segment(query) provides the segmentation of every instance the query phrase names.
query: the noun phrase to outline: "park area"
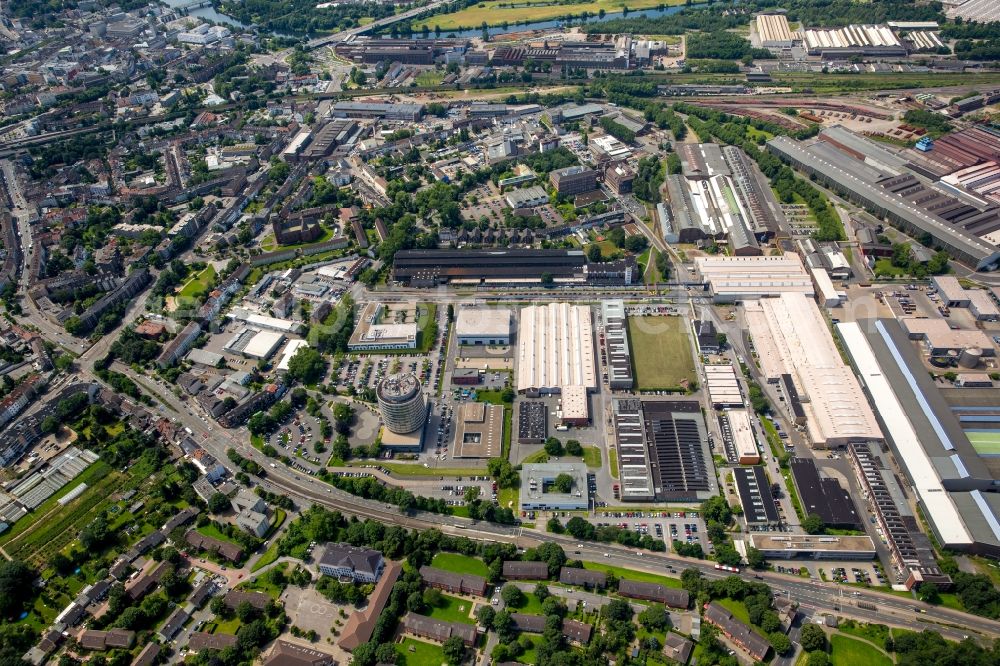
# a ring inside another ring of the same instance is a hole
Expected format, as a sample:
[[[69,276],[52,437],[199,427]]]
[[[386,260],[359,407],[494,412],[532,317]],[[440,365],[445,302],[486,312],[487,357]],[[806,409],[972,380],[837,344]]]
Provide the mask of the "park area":
[[[425,21],[415,23],[414,28],[420,30],[425,24],[428,29],[445,31],[463,28],[478,28],[484,24],[491,26],[514,26],[519,24],[556,19],[572,15],[577,16],[585,12],[595,15],[622,12],[626,6],[631,10],[655,8],[661,5],[677,5],[684,4],[684,0],[594,0],[569,5],[551,0],[523,0],[515,3],[508,0],[492,0],[473,5],[456,12],[430,17]]]
[[[485,564],[479,559],[455,553],[440,552],[436,554],[431,563],[432,567],[460,574],[467,574],[486,577],[490,574]]]
[[[636,386],[640,391],[657,390],[682,391],[695,381],[695,367],[685,319],[681,317],[667,316],[639,316],[628,318],[628,335],[634,370]]]
[[[406,638],[396,645],[399,658],[397,663],[401,666],[441,666],[445,660],[441,646],[411,638]]]

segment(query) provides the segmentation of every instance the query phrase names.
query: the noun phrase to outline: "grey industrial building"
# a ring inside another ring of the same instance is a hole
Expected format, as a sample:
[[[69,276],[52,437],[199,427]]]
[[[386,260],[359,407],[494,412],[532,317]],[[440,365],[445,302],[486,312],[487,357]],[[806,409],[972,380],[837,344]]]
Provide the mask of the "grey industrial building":
[[[517,441],[521,444],[542,444],[547,437],[547,426],[548,412],[544,402],[521,400],[518,405],[518,432]]]
[[[602,338],[603,365],[606,372],[606,380],[611,390],[629,390],[633,388],[634,380],[626,326],[626,317],[624,300],[602,300],[601,311],[603,329],[600,334]]]
[[[399,121],[416,122],[423,116],[424,108],[422,104],[399,104],[383,103],[340,101],[335,104],[332,110],[334,116],[340,118],[376,118]]]
[[[804,514],[817,514],[828,527],[857,530],[863,529],[863,518],[858,512],[850,495],[835,478],[820,476],[815,461],[810,458],[793,458],[790,463],[793,482],[801,502]]]
[[[737,467],[733,469],[733,474],[737,492],[743,511],[743,516],[749,526],[761,526],[776,525],[781,521],[775,505],[775,500],[770,488],[763,465],[749,467]]]
[[[690,400],[661,400],[615,399],[612,403],[612,419],[618,453],[622,500],[639,502],[658,501],[701,501],[717,493],[718,489],[707,439],[707,431],[699,402]]]
[[[577,511],[590,509],[587,467],[582,463],[528,463],[522,465],[521,476],[520,510],[546,510]],[[562,474],[569,475],[573,480],[573,486],[569,492],[558,492],[553,486],[554,481]]]
[[[862,161],[837,147],[837,142],[820,139],[807,143],[779,135],[766,143],[770,151],[844,197],[915,236],[930,234],[934,245],[939,245],[956,259],[979,270],[992,269],[1000,260],[1000,248],[981,237],[1000,230],[1000,206],[977,207],[970,201],[928,186],[910,171],[877,162]]]
[[[838,324],[838,331],[886,436],[893,455],[904,475],[937,542],[952,550],[1000,557],[1000,495],[997,491],[996,465],[992,457],[985,457],[976,450],[951,407],[927,372],[920,353],[910,340],[904,327],[894,319],[878,319]]]

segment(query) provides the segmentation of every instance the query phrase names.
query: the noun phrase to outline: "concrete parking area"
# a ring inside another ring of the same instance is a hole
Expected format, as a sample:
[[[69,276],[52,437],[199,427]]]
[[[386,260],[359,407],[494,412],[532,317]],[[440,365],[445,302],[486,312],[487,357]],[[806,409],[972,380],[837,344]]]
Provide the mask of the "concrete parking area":
[[[284,604],[291,623],[305,631],[315,630],[323,642],[334,638],[333,630],[338,621],[342,625],[355,608],[332,603],[312,587],[301,588],[294,585],[289,585],[279,598]]]

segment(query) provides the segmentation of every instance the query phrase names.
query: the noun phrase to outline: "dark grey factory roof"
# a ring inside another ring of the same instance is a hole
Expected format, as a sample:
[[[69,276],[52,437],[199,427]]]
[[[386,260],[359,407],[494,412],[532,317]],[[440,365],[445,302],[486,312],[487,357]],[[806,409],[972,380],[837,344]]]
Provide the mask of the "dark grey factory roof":
[[[733,470],[734,478],[746,521],[753,524],[770,523],[776,523],[780,520],[774,504],[774,499],[767,481],[763,466],[738,467]]]

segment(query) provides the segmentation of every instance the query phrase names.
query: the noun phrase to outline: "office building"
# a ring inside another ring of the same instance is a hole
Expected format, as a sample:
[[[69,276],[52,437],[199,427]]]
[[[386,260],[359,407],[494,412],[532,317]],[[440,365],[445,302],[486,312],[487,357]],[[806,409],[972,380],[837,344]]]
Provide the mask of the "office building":
[[[322,574],[338,578],[349,578],[355,582],[368,583],[373,583],[378,581],[385,567],[385,562],[381,553],[372,549],[355,547],[345,543],[328,543],[323,548],[322,553],[317,560],[318,567]]]
[[[477,346],[482,345],[510,345],[512,312],[509,308],[483,308],[463,307],[458,310],[455,326],[455,334],[459,345]]]
[[[386,428],[394,434],[407,434],[422,430],[427,416],[427,407],[419,380],[412,373],[389,374],[377,385],[376,394],[380,413]]]
[[[586,510],[590,508],[587,468],[583,463],[529,463],[522,465],[521,476],[520,507],[522,511],[549,510],[572,511]],[[566,492],[553,486],[556,479],[564,474],[572,479],[571,488]]]
[[[560,196],[571,196],[592,191],[597,188],[597,172],[592,169],[582,166],[573,166],[552,171],[549,176],[551,183]]]

